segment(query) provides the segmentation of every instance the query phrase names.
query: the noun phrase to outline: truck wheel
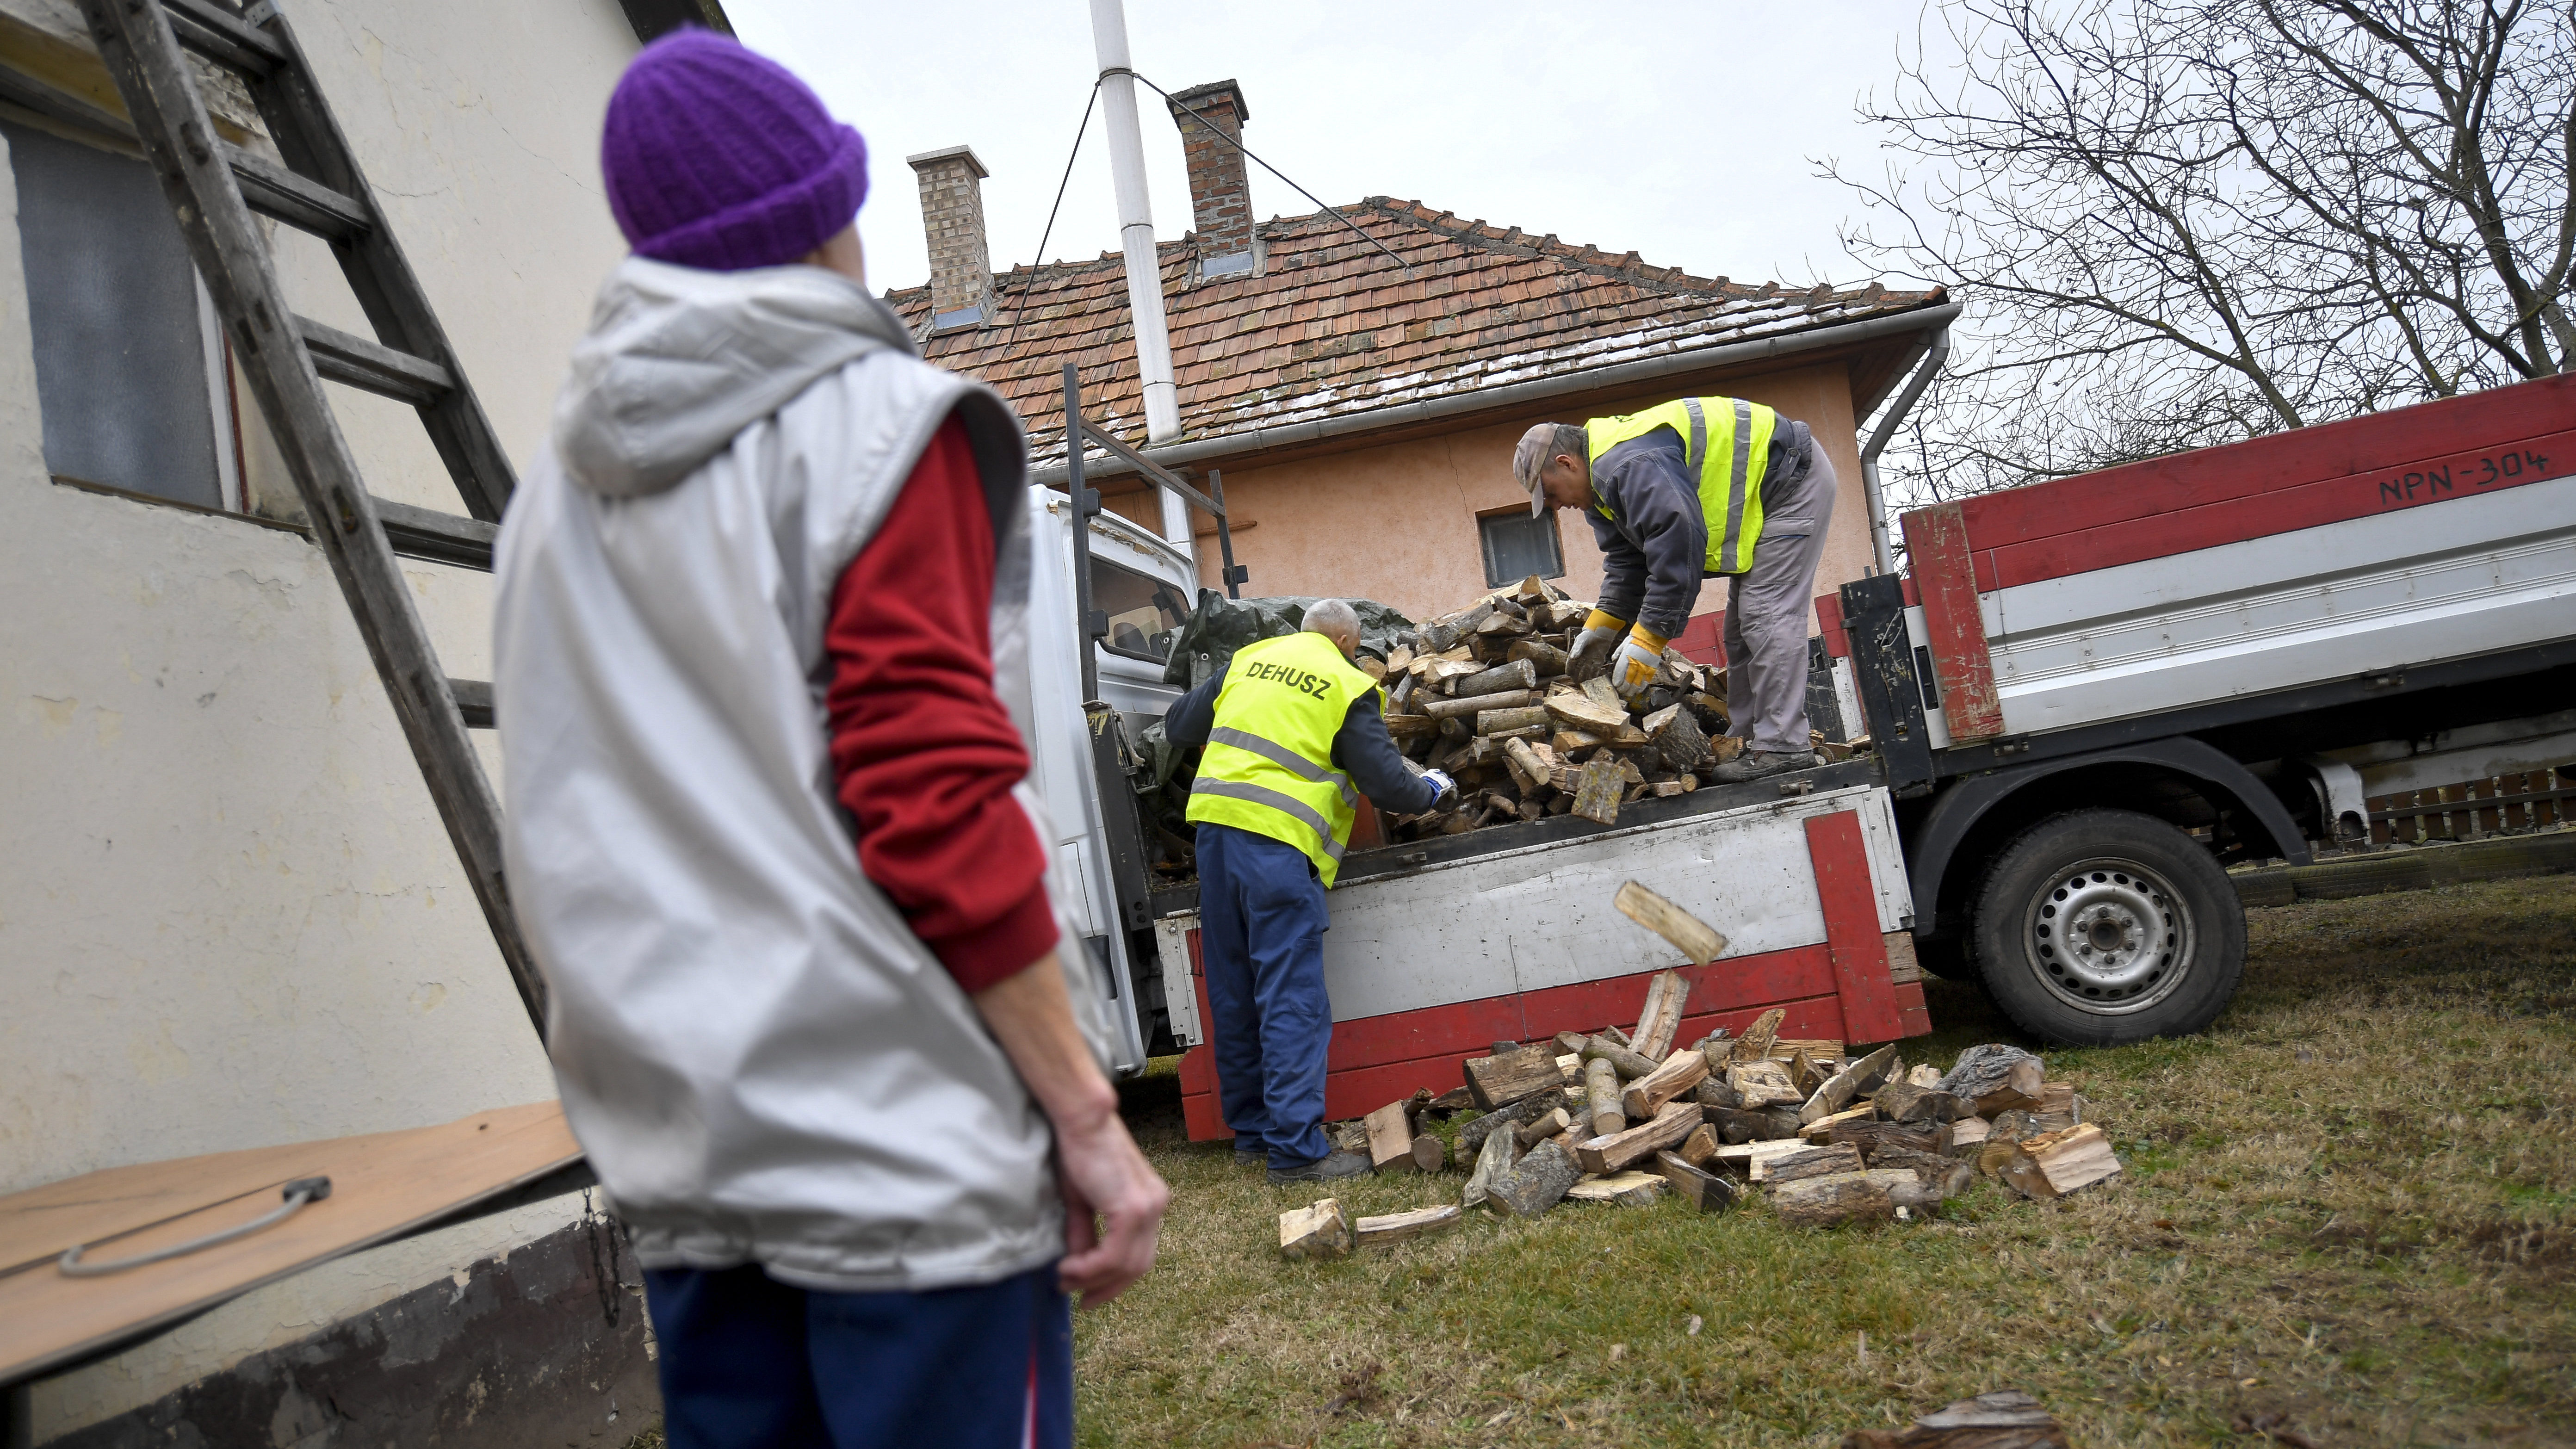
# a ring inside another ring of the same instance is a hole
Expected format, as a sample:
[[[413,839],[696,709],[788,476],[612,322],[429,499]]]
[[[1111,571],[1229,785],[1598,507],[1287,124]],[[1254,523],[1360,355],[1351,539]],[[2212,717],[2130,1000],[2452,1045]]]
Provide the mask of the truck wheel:
[[[2198,1032],[2215,1019],[2239,986],[2246,948],[2242,905],[2222,869],[2208,852],[2172,825],[2138,812],[2091,808],[2046,819],[2018,836],[1997,858],[1979,891],[1971,939],[1990,995],[2015,1022],[2038,1038],[2060,1045],[2105,1046]]]
[[[1973,981],[1978,979],[1979,971],[1969,949],[1969,941],[1963,933],[1930,938],[1917,938],[1914,944],[1918,964],[1928,973],[1948,980]]]

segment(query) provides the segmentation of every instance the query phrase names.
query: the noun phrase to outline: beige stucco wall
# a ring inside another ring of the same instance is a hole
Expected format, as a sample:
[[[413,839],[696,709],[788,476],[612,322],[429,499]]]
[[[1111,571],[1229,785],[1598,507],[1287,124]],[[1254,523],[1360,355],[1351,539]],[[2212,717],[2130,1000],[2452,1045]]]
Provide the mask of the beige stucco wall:
[[[1517,437],[1533,422],[1582,420],[1535,411],[1525,417],[1462,432],[1376,446],[1267,467],[1227,468],[1223,477],[1230,514],[1253,525],[1234,534],[1235,559],[1251,568],[1248,592],[1259,595],[1337,594],[1378,600],[1421,620],[1464,606],[1486,591],[1477,517],[1528,503],[1509,471]],[[1839,496],[1814,590],[1826,594],[1865,572],[1871,557],[1848,374],[1838,362],[1738,380],[1727,389],[1806,423],[1825,444],[1839,474]],[[1576,515],[1557,516],[1568,573],[1558,584],[1577,598],[1593,598],[1600,585],[1602,562],[1588,525]],[[1652,391],[1585,409],[1598,416],[1667,401],[1669,394]],[[1694,613],[1722,611],[1726,591],[1721,581],[1709,581]],[[1217,554],[1211,538],[1201,542],[1202,578],[1214,584]]]
[[[47,481],[10,172],[0,164],[0,1192],[120,1163],[425,1124],[554,1095],[551,1077],[339,593],[319,553],[296,534],[82,492]],[[287,12],[501,435],[523,467],[541,440],[555,385],[598,281],[622,253],[596,180],[597,115],[636,41],[614,0],[288,0]],[[377,1250],[269,1288],[106,1363],[37,1385],[31,1400],[39,1440],[123,1411],[263,1348],[291,1341],[569,1220],[576,1198]],[[453,510],[457,503],[410,410],[359,398],[342,421],[378,493]],[[488,679],[488,578],[413,564],[414,592],[451,674]],[[364,330],[326,251],[284,247],[280,271],[299,311]],[[68,8],[60,0],[0,0],[7,15],[59,34]]]

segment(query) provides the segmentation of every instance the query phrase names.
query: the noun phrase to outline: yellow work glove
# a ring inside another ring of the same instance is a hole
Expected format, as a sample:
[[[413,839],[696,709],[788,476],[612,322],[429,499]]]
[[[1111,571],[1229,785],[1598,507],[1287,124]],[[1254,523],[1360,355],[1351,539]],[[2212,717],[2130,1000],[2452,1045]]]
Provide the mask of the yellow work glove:
[[[1595,608],[1587,617],[1568,652],[1567,676],[1578,682],[1604,671],[1621,636],[1629,627],[1630,623]]]
[[[1627,638],[1620,642],[1612,656],[1608,673],[1609,680],[1622,699],[1632,702],[1658,678],[1668,637],[1655,634],[1640,624],[1631,629]]]

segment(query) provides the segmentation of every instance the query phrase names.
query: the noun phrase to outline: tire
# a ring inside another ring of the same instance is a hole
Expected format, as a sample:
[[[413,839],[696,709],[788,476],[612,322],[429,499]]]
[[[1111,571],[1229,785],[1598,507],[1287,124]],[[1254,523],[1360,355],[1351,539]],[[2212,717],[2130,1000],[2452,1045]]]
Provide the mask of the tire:
[[[1928,973],[1949,980],[1968,982],[1979,979],[1980,971],[1970,951],[1968,938],[1960,933],[1931,938],[1917,938],[1914,944],[1917,962]]]
[[[2227,876],[2206,850],[2173,826],[2140,812],[2091,808],[2046,819],[2018,836],[1996,859],[1979,889],[1970,938],[1990,996],[2023,1030],[2053,1045],[2112,1046],[2201,1031],[2225,1008],[2241,981],[2246,943],[2243,907]]]

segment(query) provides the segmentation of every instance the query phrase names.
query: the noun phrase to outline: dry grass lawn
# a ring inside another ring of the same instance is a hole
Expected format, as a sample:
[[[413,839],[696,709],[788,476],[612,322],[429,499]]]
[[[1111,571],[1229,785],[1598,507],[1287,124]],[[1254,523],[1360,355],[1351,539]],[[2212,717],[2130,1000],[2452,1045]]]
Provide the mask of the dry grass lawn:
[[[2201,1039],[2050,1055],[2051,1076],[2076,1080],[2128,1166],[2125,1176],[2057,1205],[2026,1204],[1985,1183],[1937,1223],[1815,1233],[1789,1230],[1758,1207],[1703,1219],[1670,1200],[1644,1210],[1569,1204],[1529,1225],[1473,1220],[1457,1234],[1335,1264],[1287,1265],[1275,1255],[1275,1214],[1322,1193],[1269,1188],[1218,1148],[1187,1145],[1168,1071],[1128,1086],[1129,1118],[1177,1192],[1158,1268],[1137,1290],[1078,1322],[1079,1437],[1085,1445],[1815,1445],[1989,1388],[2020,1386],[2054,1408],[2083,1447],[2255,1442],[2232,1429],[2241,1414],[2272,1414],[2316,1445],[2576,1445],[2576,882],[2558,878],[2255,911],[2244,992]],[[1974,988],[1932,982],[1936,1036],[1906,1044],[1907,1059],[1946,1063],[1964,1045],[2013,1036]],[[1461,1176],[1368,1180],[1340,1194],[1362,1214],[1456,1200]]]

